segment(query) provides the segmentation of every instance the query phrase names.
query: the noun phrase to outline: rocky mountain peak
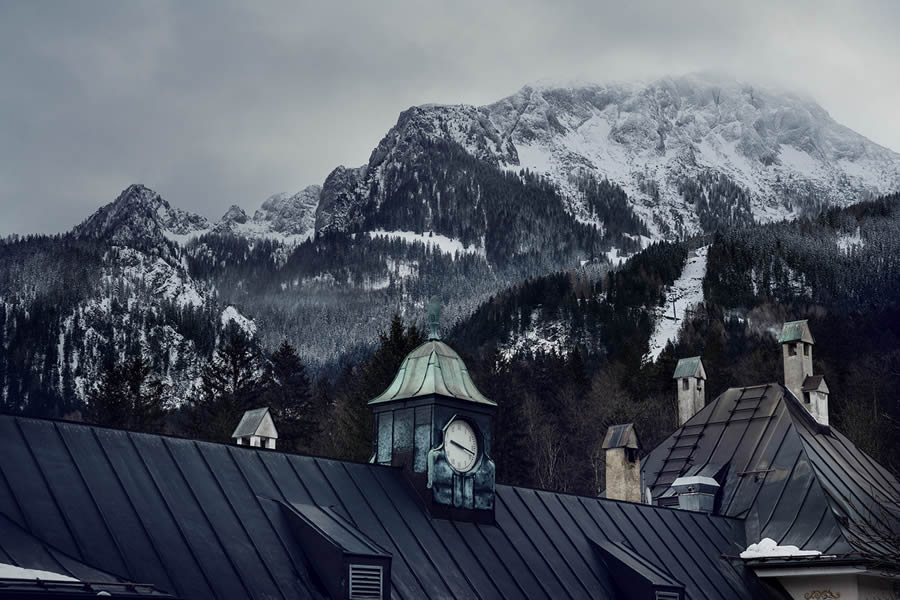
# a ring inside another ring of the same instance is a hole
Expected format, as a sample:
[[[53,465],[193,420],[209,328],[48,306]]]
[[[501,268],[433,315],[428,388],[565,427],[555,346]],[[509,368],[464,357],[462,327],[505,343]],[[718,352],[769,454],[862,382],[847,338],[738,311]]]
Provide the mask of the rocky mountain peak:
[[[232,223],[243,224],[247,222],[249,218],[245,211],[237,205],[231,205],[221,219],[219,224],[226,223]]]
[[[133,184],[128,187],[112,202],[102,207],[91,216],[72,230],[74,237],[101,239],[117,245],[157,245],[172,236],[185,235],[209,228],[209,223],[204,217],[171,207],[169,203],[155,191],[141,184]]]
[[[310,185],[294,195],[283,193],[274,195],[267,199],[258,210],[254,213],[253,220],[260,223],[268,223],[272,231],[276,231],[284,234],[303,235],[314,229],[316,211],[322,189],[321,185]]]

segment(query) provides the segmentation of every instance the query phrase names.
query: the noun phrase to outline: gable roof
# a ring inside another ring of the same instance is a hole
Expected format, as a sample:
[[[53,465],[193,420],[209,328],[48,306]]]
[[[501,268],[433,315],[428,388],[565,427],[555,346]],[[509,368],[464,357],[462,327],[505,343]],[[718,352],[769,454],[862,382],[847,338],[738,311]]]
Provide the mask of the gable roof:
[[[446,344],[438,340],[429,340],[410,352],[404,360],[390,386],[379,396],[369,401],[369,405],[378,404],[391,401],[438,395],[492,406],[496,406],[495,402],[487,398],[478,390],[470,376],[466,366],[458,354]]]
[[[700,356],[693,357],[679,359],[675,371],[673,375],[673,379],[677,379],[689,377],[698,377],[702,379],[706,379],[706,375],[702,365],[702,361]]]
[[[817,391],[821,389],[826,392],[828,392],[828,388],[823,375],[810,375],[805,378],[801,386],[802,391]]]
[[[729,389],[689,420],[649,454],[642,465],[643,477],[655,500],[672,496],[671,484],[679,475],[717,475],[721,488],[716,504],[718,513],[745,519],[748,541],[755,542],[768,537],[783,545],[795,545],[804,550],[818,550],[825,554],[850,554],[860,557],[900,555],[900,548],[893,548],[875,535],[861,535],[860,528],[873,521],[881,521],[888,497],[900,498],[900,482],[833,428],[821,427],[789,391],[777,383],[757,386]],[[899,513],[888,526],[900,532]]]
[[[185,598],[322,598],[324,594],[288,521],[283,505],[326,507],[391,556],[392,598],[617,598],[608,568],[597,556],[590,541],[628,542],[633,552],[685,587],[687,598],[765,598],[758,578],[739,560],[726,559],[747,546],[741,521],[645,505],[497,485],[495,525],[430,518],[400,469],[109,429],[70,423],[0,415],[0,514],[45,544],[94,568],[131,580],[144,581]],[[324,509],[315,519],[333,520]]]
[[[620,448],[624,447],[634,449],[638,449],[640,445],[633,423],[613,425],[608,428],[602,443],[602,449]]]
[[[814,343],[814,339],[812,335],[806,319],[784,323],[781,333],[778,339],[778,343],[788,343],[798,341],[802,341],[808,343]]]
[[[232,439],[256,435],[265,418],[269,413],[269,407],[264,407],[245,411],[240,421],[232,434]]]

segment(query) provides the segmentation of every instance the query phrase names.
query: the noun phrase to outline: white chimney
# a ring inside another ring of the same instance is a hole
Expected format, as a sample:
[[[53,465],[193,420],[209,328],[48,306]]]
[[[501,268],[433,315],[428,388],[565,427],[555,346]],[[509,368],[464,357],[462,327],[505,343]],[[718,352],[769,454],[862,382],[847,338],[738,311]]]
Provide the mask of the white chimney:
[[[640,445],[632,423],[609,426],[601,447],[605,450],[606,476],[606,498],[638,503],[642,502],[642,491],[639,454]]]
[[[271,449],[275,450],[278,434],[268,407],[265,407],[246,411],[231,437],[237,445],[244,445]]]
[[[823,376],[813,376],[813,352],[814,340],[806,320],[785,322],[778,340],[782,347],[784,370],[784,385],[804,406],[819,424],[828,426],[828,389]]]
[[[673,378],[677,383],[678,417],[678,425],[681,426],[697,413],[705,407],[706,374],[700,356],[679,359]]]

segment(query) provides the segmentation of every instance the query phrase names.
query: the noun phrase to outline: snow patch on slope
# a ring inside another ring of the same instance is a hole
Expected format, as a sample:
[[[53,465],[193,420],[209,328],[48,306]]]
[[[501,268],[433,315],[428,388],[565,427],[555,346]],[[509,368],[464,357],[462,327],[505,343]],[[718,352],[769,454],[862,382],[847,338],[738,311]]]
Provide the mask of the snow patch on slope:
[[[840,250],[845,253],[850,253],[853,248],[860,249],[864,247],[865,243],[864,239],[861,236],[861,232],[858,226],[854,233],[850,234],[845,233],[839,236],[836,243]]]
[[[535,309],[532,313],[530,327],[520,335],[514,337],[508,342],[498,347],[502,356],[507,360],[520,353],[547,354],[555,353],[561,356],[567,355],[570,345],[565,325],[557,320],[546,324],[540,321],[541,313],[540,309]]]
[[[665,306],[655,308],[655,319],[654,330],[650,340],[648,353],[644,358],[644,362],[653,362],[658,358],[668,341],[676,341],[679,329],[684,318],[686,310],[704,300],[702,285],[706,272],[708,245],[690,253],[681,275],[667,291]],[[674,311],[677,318],[673,316],[673,303],[675,307]]]
[[[233,321],[240,328],[249,336],[255,335],[257,328],[253,320],[242,315],[237,308],[232,305],[228,305],[222,312],[221,317],[221,323],[222,327],[227,326],[229,322]]]
[[[378,230],[368,232],[369,238],[384,237],[391,239],[401,239],[408,243],[420,242],[437,250],[443,253],[454,255],[458,252],[463,253],[478,254],[476,255],[485,256],[484,248],[473,245],[465,246],[462,241],[444,236],[440,234],[426,233],[420,234],[414,232],[404,231],[391,231]]]

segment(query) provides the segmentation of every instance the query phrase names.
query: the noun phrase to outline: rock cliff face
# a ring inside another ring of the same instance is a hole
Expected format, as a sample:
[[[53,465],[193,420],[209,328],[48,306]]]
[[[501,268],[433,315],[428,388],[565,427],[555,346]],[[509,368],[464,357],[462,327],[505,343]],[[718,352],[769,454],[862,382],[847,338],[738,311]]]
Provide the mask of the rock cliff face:
[[[103,240],[116,245],[158,245],[168,238],[175,236],[186,236],[209,229],[210,224],[204,217],[171,207],[167,201],[154,191],[140,184],[134,184],[125,189],[115,200],[100,209],[73,229],[73,235],[78,238]]]
[[[351,171],[342,168],[333,172],[325,186],[329,202],[318,207],[317,224],[328,230],[348,230],[361,222],[360,215],[378,209],[392,192],[393,173],[412,167],[439,142],[452,142],[477,159],[495,167],[513,170],[526,168],[549,178],[567,199],[569,210],[581,220],[591,220],[576,181],[585,174],[615,182],[627,191],[633,207],[651,229],[654,238],[704,230],[706,205],[741,196],[755,219],[762,222],[790,217],[828,205],[844,205],[900,188],[900,156],[835,122],[824,109],[807,97],[769,90],[711,74],[699,74],[639,84],[583,84],[572,86],[533,85],[486,107],[426,105],[405,110],[362,168]],[[702,194],[685,192],[689,182],[698,178],[721,184],[705,186]]]

